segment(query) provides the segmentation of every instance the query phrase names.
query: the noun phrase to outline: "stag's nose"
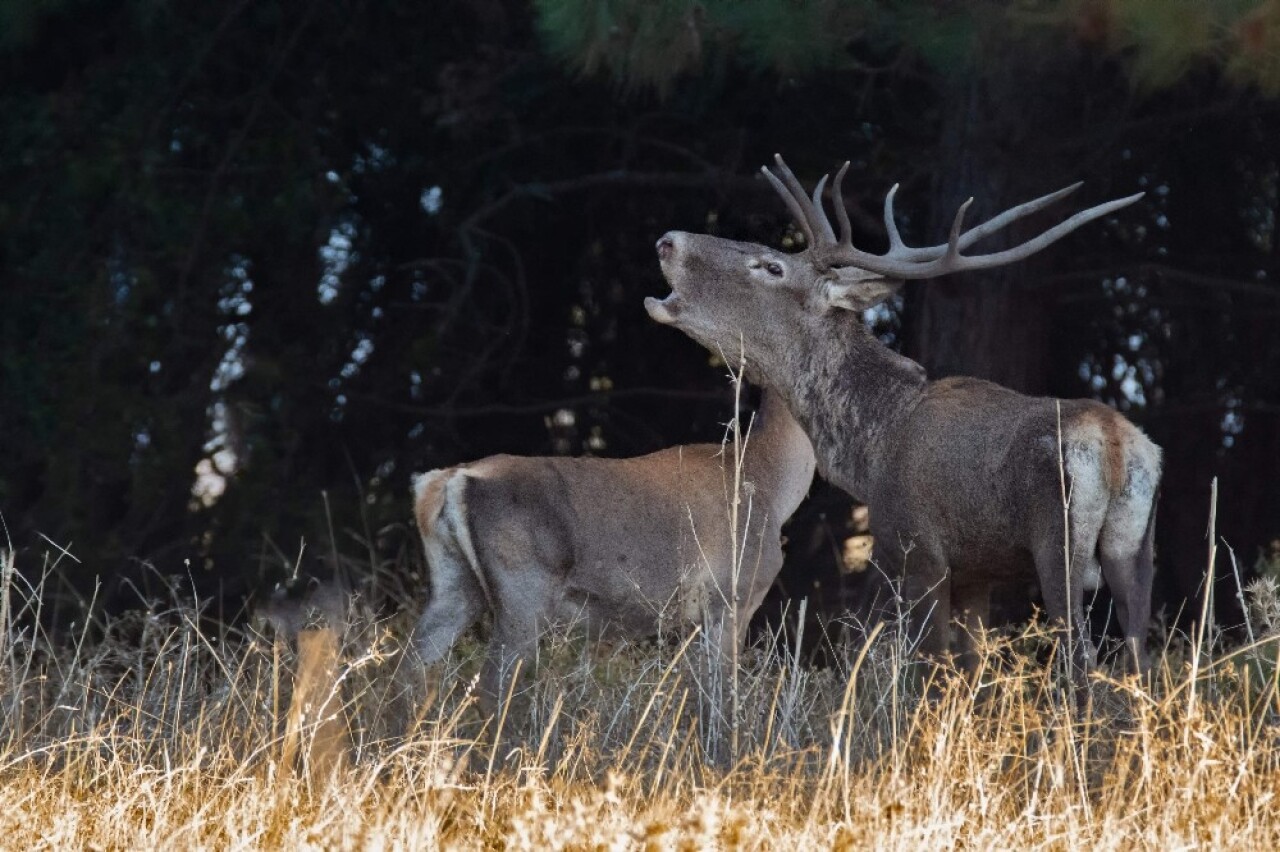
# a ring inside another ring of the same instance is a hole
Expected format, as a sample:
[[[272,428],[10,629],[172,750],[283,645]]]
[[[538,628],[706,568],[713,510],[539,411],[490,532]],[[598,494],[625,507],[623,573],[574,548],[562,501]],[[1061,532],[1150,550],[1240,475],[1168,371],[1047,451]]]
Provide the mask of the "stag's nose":
[[[660,260],[668,259],[675,250],[675,241],[672,232],[668,232],[659,239],[656,244],[656,249]]]

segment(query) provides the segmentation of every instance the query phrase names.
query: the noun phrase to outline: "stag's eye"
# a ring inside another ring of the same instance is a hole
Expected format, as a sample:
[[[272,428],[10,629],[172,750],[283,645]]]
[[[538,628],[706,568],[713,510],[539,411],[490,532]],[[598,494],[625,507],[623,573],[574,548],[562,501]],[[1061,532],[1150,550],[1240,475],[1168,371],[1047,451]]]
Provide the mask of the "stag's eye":
[[[775,261],[769,260],[763,264],[766,271],[771,275],[777,277],[782,277],[784,271],[782,265]]]

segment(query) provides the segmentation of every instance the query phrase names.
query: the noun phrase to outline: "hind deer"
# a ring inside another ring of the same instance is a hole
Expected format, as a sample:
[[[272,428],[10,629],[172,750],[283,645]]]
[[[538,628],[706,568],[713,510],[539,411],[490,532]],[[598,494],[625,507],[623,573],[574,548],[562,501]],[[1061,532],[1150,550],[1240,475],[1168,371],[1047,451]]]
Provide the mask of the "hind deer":
[[[430,600],[416,627],[414,643],[424,665],[441,659],[464,631],[486,612],[492,613],[492,631],[480,680],[481,706],[491,712],[504,695],[515,660],[529,661],[548,623],[582,620],[594,635],[656,636],[665,623],[684,630],[697,623],[718,638],[723,660],[728,658],[783,564],[781,527],[807,494],[816,463],[810,442],[777,395],[767,391],[747,437],[741,471],[742,499],[736,533],[731,522],[735,474],[733,457],[719,444],[688,444],[629,459],[497,456],[420,475],[414,480],[415,514],[429,564]]]
[[[987,619],[990,590],[998,581],[1036,577],[1047,613],[1068,645],[1078,684],[1096,659],[1083,611],[1084,593],[1104,581],[1111,590],[1133,668],[1144,672],[1153,570],[1154,503],[1160,476],[1160,450],[1139,429],[1113,410],[1095,401],[1029,397],[972,377],[929,381],[921,365],[890,350],[865,329],[861,313],[892,296],[904,281],[1004,265],[1036,253],[1074,229],[1138,200],[1136,195],[1091,207],[1010,250],[971,256],[962,252],[979,240],[1065,196],[1080,184],[1017,206],[968,231],[962,229],[968,201],[958,210],[946,245],[907,247],[897,231],[893,211],[894,187],[886,197],[883,215],[891,246],[884,256],[856,250],[840,188],[848,163],[836,175],[832,192],[839,236],[821,208],[826,175],[809,197],[779,155],[776,173],[762,169],[793,215],[808,244],[800,253],[784,254],[761,245],[670,231],[656,243],[661,268],[673,291],[664,299],[645,299],[650,316],[687,334],[714,352],[745,347],[746,375],[780,393],[815,445],[819,473],[870,507],[878,561],[899,577],[926,656],[948,651],[950,621],[959,618],[962,660],[972,661],[972,632]]]

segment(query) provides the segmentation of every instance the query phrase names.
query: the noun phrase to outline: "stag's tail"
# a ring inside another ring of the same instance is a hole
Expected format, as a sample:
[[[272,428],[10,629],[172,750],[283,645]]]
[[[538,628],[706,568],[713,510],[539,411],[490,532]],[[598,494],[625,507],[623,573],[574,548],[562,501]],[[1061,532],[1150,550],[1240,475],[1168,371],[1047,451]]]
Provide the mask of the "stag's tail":
[[[415,516],[424,545],[430,578],[430,595],[429,602],[415,630],[414,643],[423,662],[429,664],[444,656],[462,633],[475,622],[487,607],[488,588],[472,542],[466,510],[466,467],[456,467],[431,471],[413,478]]]

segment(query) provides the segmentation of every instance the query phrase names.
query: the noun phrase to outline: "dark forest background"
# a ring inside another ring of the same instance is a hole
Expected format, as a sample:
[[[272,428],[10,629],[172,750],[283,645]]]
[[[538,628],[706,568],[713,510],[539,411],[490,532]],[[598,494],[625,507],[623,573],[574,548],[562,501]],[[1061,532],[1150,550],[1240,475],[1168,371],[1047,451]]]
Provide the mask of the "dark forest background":
[[[24,573],[54,562],[60,592],[126,606],[172,575],[235,612],[244,598],[301,568],[322,575],[338,562],[414,586],[419,545],[409,523],[409,474],[494,453],[633,455],[687,440],[720,440],[732,404],[724,369],[686,337],[647,320],[641,299],[665,293],[652,243],[672,227],[785,245],[790,223],[757,169],[780,150],[806,183],[850,158],[846,190],[860,246],[882,251],[881,199],[896,181],[900,227],[908,241],[937,243],[962,199],[977,196],[970,222],[1080,179],[1077,207],[1145,189],[1143,201],[1012,268],[909,286],[904,301],[872,318],[883,338],[940,375],[972,373],[1033,393],[1097,397],[1125,411],[1165,448],[1167,466],[1160,506],[1158,597],[1174,611],[1204,575],[1210,479],[1220,480],[1217,531],[1249,570],[1280,535],[1280,197],[1280,3],[1105,0],[952,3],[921,0],[559,0],[228,2],[145,0],[0,0],[0,518]],[[789,559],[777,597],[805,595],[830,612],[856,602],[861,578],[840,572],[840,546],[853,531],[848,499],[821,484],[789,528]]]

